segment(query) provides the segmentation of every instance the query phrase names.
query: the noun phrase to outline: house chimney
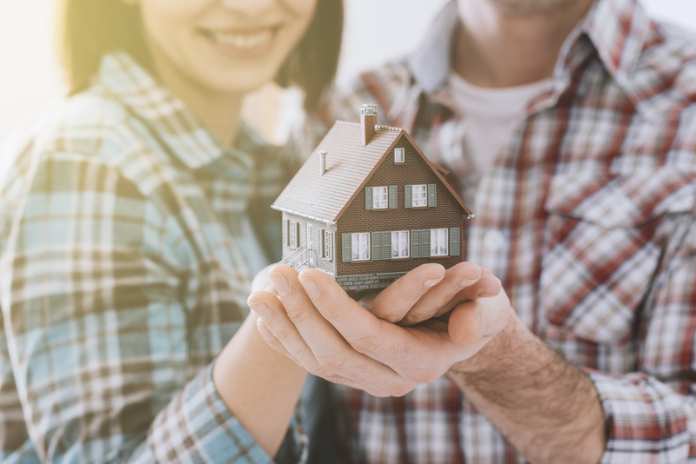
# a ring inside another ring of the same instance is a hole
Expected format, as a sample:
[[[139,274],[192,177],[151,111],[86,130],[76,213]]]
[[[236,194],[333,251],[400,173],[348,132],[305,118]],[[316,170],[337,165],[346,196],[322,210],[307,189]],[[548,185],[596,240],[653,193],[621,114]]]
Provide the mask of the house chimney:
[[[375,133],[375,126],[377,123],[377,106],[373,104],[363,104],[360,110],[361,132],[361,139],[364,146],[368,145]]]
[[[319,154],[319,159],[320,175],[323,176],[327,171],[327,160],[328,152],[322,150]]]

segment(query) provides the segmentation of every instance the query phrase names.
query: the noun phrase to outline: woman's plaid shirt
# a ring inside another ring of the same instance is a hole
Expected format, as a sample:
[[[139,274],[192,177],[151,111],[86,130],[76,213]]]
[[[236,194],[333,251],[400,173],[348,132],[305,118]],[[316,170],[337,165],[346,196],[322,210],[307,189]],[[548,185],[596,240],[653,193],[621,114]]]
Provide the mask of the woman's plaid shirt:
[[[262,243],[279,246],[281,238],[273,236],[280,223],[268,207],[286,182],[284,169],[271,149],[263,148],[249,136],[240,136],[239,150],[223,150],[190,114],[127,55],[115,54],[105,58],[97,83],[88,91],[68,100],[62,109],[45,122],[18,157],[0,192],[0,298],[0,462],[50,462],[271,462],[269,458],[225,406],[211,381],[211,364],[244,318],[251,276],[267,259],[263,254],[249,229],[254,223]]]
[[[438,18],[422,47],[406,60],[363,75],[354,89],[330,102],[323,119],[353,119],[360,103],[375,102],[384,110],[382,121],[410,129],[428,155],[445,165],[470,166],[470,177],[456,179],[477,216],[468,233],[468,259],[488,267],[501,277],[520,317],[545,342],[572,363],[585,369],[595,384],[605,412],[608,441],[604,463],[680,463],[696,459],[696,37],[650,20],[635,0],[600,0],[564,45],[554,74],[555,88],[532,103],[512,142],[499,154],[491,171],[479,177],[467,151],[462,129],[467,123],[466,115],[457,114],[448,94],[451,41],[457,20],[456,2],[451,3]],[[351,412],[357,462],[410,463],[517,462],[522,459],[485,416],[480,415],[453,384],[444,378],[403,398],[378,399],[359,392],[342,389]]]

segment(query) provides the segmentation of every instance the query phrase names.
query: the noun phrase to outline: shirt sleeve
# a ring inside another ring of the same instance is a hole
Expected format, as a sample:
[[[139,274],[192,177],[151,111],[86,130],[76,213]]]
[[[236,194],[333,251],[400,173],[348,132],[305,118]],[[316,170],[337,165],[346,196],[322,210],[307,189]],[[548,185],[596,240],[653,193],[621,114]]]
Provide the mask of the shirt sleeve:
[[[38,460],[53,462],[207,462],[264,463],[272,461],[225,405],[212,382],[210,359],[198,361],[190,351],[185,286],[186,241],[172,219],[115,168],[92,159],[68,154],[52,154],[39,161],[16,213],[6,259],[0,275],[3,292],[4,339],[0,337],[1,346],[8,346],[11,371],[5,362],[6,351],[0,352],[0,373],[3,389],[16,391],[13,398],[20,400],[26,443],[13,443],[14,458],[23,450],[32,450]],[[13,450],[2,450],[10,462],[13,458]],[[2,391],[0,399],[4,400],[12,394]],[[2,418],[4,425],[12,416]]]
[[[689,462],[696,459],[696,222],[692,217],[691,225],[678,237],[680,245],[668,264],[666,270],[657,279],[644,331],[639,341],[638,368],[635,373],[622,376],[613,376],[597,372],[588,373],[598,392],[606,419],[607,443],[602,463],[622,463]]]

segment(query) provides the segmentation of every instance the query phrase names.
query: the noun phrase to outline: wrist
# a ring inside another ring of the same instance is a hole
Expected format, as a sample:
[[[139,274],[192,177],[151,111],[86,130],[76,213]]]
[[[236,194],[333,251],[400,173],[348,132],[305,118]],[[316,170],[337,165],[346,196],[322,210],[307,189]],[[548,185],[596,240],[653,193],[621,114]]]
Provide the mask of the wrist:
[[[278,386],[286,386],[292,389],[303,384],[307,372],[285,356],[277,352],[267,345],[258,332],[256,322],[257,317],[254,313],[250,314],[216,359],[213,370],[213,379],[218,390],[226,401],[231,392],[237,389],[241,373],[253,372],[257,374],[251,378],[247,377],[245,383],[249,385],[253,384],[253,377],[263,379],[272,377]]]

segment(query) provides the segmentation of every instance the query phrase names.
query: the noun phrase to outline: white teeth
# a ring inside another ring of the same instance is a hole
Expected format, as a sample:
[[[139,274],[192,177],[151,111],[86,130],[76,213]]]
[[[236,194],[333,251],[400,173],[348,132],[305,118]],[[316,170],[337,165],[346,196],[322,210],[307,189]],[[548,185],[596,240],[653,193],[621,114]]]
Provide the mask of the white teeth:
[[[243,34],[235,33],[222,33],[218,32],[213,34],[214,39],[219,43],[225,45],[230,45],[237,48],[247,49],[251,49],[263,46],[265,44],[271,40],[273,35],[271,29],[267,29],[260,32],[254,33],[247,33]]]

